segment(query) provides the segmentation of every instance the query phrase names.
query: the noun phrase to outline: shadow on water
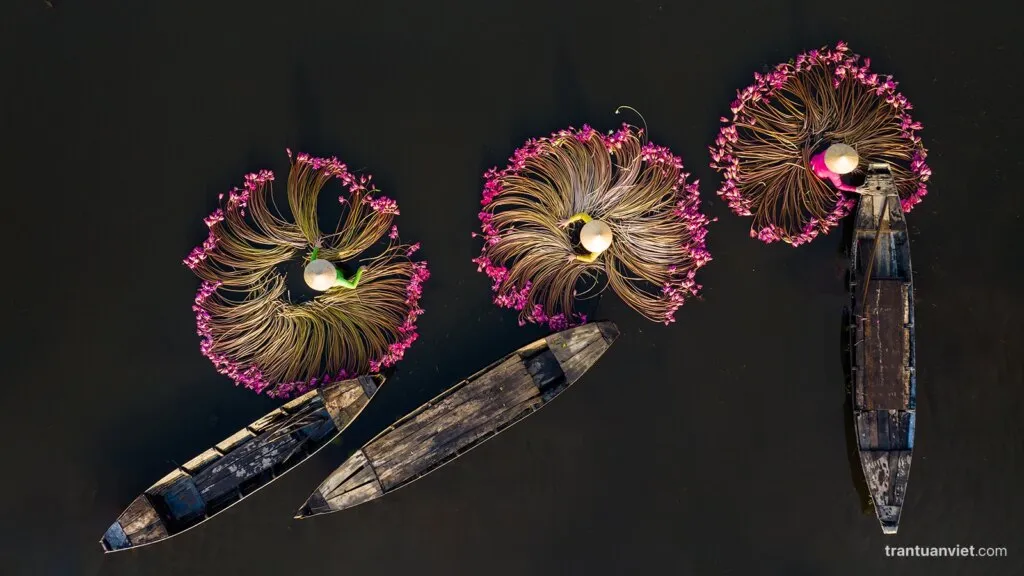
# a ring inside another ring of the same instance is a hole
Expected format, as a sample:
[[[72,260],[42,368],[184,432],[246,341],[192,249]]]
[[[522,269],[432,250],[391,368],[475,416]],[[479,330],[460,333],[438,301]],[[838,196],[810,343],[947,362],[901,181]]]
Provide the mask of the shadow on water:
[[[873,514],[873,507],[868,489],[864,479],[859,454],[859,448],[853,415],[853,407],[854,387],[852,371],[852,351],[853,343],[850,327],[853,321],[852,300],[843,308],[840,329],[840,353],[844,379],[844,417],[846,444],[852,482],[858,495],[862,512],[866,515]],[[843,238],[838,250],[840,255],[849,263],[854,231],[852,223],[849,219],[843,227]],[[848,289],[854,273],[848,265],[844,277],[845,283]]]

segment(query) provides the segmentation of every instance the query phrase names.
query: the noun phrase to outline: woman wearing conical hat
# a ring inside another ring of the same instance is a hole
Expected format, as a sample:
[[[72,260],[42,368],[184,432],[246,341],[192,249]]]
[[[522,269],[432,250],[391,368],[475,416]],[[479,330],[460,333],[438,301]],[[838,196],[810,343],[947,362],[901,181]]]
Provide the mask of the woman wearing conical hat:
[[[838,190],[852,192],[857,191],[857,187],[844,182],[842,176],[849,174],[857,168],[859,161],[859,155],[853,147],[842,143],[834,143],[825,150],[811,157],[810,166],[815,176],[831,182]]]

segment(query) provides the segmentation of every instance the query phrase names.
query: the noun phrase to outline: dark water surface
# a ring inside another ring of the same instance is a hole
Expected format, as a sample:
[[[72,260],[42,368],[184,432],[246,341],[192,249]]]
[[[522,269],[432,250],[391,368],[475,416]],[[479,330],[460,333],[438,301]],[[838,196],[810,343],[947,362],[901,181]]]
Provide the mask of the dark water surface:
[[[701,575],[1024,574],[1024,380],[1022,290],[1021,22],[1002,6],[962,3],[720,2],[246,2],[144,1],[10,0],[1,17],[6,284],[29,287],[5,298],[3,496],[0,500],[0,573],[21,575],[320,574],[690,574]],[[202,219],[247,170],[287,170],[284,147],[338,157],[370,172],[400,204],[403,237],[420,241],[434,273],[425,290],[421,337],[382,392],[336,446],[198,530],[146,549],[104,557],[96,540],[131,500],[164,473],[271,409],[276,403],[232,386],[200,355],[190,304],[198,282],[180,261],[206,235]],[[708,238],[714,261],[700,274],[705,300],[685,305],[670,328],[649,323],[608,294],[596,316],[618,321],[623,336],[596,368],[553,405],[432,476],[381,500],[336,515],[300,522],[290,517],[317,483],[355,447],[451,383],[541,334],[490,305],[489,282],[471,265],[482,171],[503,161],[524,139],[587,121],[602,131],[617,126],[616,106],[629,104],[644,112],[654,141],[672,148],[701,180],[707,210],[719,218]],[[732,97],[762,67],[839,38],[873,60],[873,68],[894,74],[917,108],[935,176],[931,195],[910,217],[917,297],[919,392],[918,442],[900,534],[886,538],[863,505],[848,458],[840,328],[845,300],[841,232],[799,249],[758,243],[713,195],[719,181],[705,151]],[[1007,560],[886,559],[886,545],[1008,546]]]

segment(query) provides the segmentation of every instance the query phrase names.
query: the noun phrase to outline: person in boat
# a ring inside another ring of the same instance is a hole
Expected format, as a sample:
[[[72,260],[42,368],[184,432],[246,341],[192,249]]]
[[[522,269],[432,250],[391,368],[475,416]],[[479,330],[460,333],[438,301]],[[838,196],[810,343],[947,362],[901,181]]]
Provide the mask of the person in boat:
[[[613,234],[610,227],[603,221],[594,219],[586,213],[579,213],[560,223],[564,228],[579,220],[584,223],[579,234],[579,242],[586,253],[575,255],[575,259],[587,263],[592,263],[606,250],[611,246]]]
[[[857,168],[859,161],[859,155],[853,147],[842,143],[834,143],[824,150],[812,156],[810,160],[810,168],[816,177],[831,182],[839,191],[856,192],[858,188],[854,185],[846,183],[843,178]]]

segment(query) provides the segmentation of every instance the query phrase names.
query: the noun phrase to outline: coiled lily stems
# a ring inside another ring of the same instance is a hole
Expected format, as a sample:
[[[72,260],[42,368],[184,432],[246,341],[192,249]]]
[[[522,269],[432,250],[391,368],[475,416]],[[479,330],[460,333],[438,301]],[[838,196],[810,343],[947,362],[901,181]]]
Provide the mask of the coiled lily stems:
[[[740,91],[731,106],[732,118],[722,118],[723,124],[711,150],[712,165],[726,177],[718,193],[737,215],[753,217],[750,235],[766,242],[783,241],[797,247],[834,227],[852,208],[856,200],[814,175],[810,158],[838,142],[857,150],[861,170],[871,163],[888,163],[893,172],[904,211],[910,211],[926,194],[931,172],[925,161],[928,154],[917,133],[922,125],[910,117],[911,105],[898,91],[891,76],[881,76],[869,70],[870,60],[850,53],[845,43],[839,42],[835,48],[824,47],[804,53],[764,74],[755,74],[755,83]]]
[[[289,150],[291,165],[287,183],[287,199],[291,220],[278,213],[273,200],[273,173],[265,170],[245,176],[244,186],[220,197],[224,205],[204,220],[209,228],[209,237],[183,260],[203,281],[193,304],[202,351],[221,372],[247,388],[276,397],[289,397],[333,381],[378,371],[399,361],[417,336],[415,324],[423,310],[418,306],[423,282],[430,276],[425,262],[411,260],[419,244],[401,244],[392,218],[399,214],[397,204],[373,187],[370,175],[356,176],[336,159],[315,158],[303,153],[293,157]],[[335,284],[306,302],[292,303],[287,296],[285,279],[277,267],[293,259],[322,260],[357,271],[351,280],[339,273]],[[317,199],[322,189],[334,178],[342,183],[342,213],[335,232],[322,233],[317,220]]]
[[[645,141],[643,130],[625,124],[618,131],[603,135],[588,127],[558,131],[549,137],[530,140],[513,154],[507,167],[486,172],[480,218],[484,245],[476,264],[492,281],[496,305],[520,311],[520,322],[546,323],[555,331],[587,320],[573,309],[575,299],[597,293],[607,285],[634,309],[652,321],[671,323],[679,306],[701,289],[695,279],[696,270],[711,260],[705,245],[708,218],[699,211],[698,181],[689,182],[680,159],[667,149]],[[580,227],[590,226],[581,237]]]

